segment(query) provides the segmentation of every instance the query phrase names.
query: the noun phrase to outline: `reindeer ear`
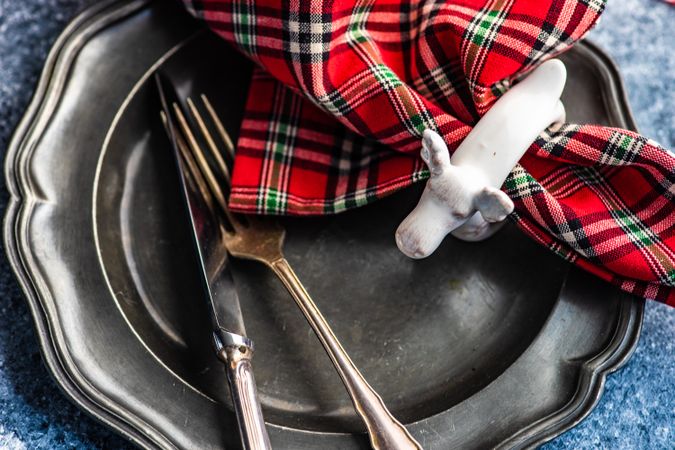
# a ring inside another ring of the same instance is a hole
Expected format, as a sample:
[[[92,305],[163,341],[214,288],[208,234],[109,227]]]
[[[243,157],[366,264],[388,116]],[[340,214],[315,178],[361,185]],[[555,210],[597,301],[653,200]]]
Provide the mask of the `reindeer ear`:
[[[514,205],[511,199],[502,191],[493,187],[488,186],[481,189],[475,199],[475,206],[476,208],[487,222],[499,222],[505,219],[507,215],[513,211]]]
[[[450,167],[450,159],[448,149],[442,137],[430,129],[426,129],[423,134],[421,156],[427,165],[432,175],[440,175],[446,167]]]

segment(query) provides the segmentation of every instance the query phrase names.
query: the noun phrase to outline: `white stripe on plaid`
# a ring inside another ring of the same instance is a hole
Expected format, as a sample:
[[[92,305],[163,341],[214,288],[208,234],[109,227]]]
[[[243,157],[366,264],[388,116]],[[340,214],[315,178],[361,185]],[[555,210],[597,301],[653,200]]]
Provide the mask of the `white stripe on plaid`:
[[[245,51],[255,58],[257,55],[257,41],[256,20],[254,0],[233,2],[233,11],[234,39]]]
[[[322,63],[328,60],[332,29],[331,19],[329,14],[316,13],[306,13],[293,10],[289,12],[287,24],[289,36],[288,40],[284,42],[284,47],[294,62],[306,64],[317,63]]]
[[[266,141],[264,162],[261,177],[265,185],[274,187],[270,189],[260,190],[257,202],[257,208],[258,212],[268,211],[279,215],[286,211],[289,179],[291,167],[290,163],[293,157],[294,141],[297,136],[297,121],[300,116],[299,111],[302,104],[300,97],[282,88],[277,85],[275,106]],[[273,164],[276,162],[282,162],[282,164]]]

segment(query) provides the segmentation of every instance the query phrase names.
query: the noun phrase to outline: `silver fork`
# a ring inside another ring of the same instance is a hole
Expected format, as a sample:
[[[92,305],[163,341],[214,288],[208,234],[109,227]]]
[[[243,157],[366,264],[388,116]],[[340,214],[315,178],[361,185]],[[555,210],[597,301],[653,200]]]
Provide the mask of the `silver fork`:
[[[173,108],[182,136],[178,143],[189,150],[201,173],[193,178],[204,180],[208,186],[199,186],[202,194],[208,196],[207,202],[217,205],[227,222],[223,240],[228,252],[234,257],[259,261],[272,270],[286,287],[314,331],[334,365],[351,398],[356,411],[366,425],[372,447],[376,449],[422,449],[405,427],[389,412],[381,398],[367,382],[354,364],[282,253],[285,231],[276,221],[248,215],[244,216],[234,214],[229,210],[218,180],[224,180],[229,189],[230,177],[228,167],[202,115],[192,100],[188,97],[187,102],[189,113],[206,145],[200,145],[195,132],[179,106],[174,103]],[[231,139],[207,97],[202,95],[201,100],[230,160],[234,160],[234,149]],[[203,146],[208,149],[209,159]]]

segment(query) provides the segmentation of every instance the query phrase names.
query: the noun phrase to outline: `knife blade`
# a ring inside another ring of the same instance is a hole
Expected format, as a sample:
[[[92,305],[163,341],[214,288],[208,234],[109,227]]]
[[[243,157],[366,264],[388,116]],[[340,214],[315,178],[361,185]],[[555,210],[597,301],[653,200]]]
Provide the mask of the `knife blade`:
[[[178,104],[176,95],[169,81],[157,72],[155,79],[161,103],[165,128],[171,144],[173,157],[177,166],[178,177],[191,232],[191,240],[194,246],[204,297],[207,301],[213,332],[213,343],[217,355],[226,365],[232,399],[239,426],[240,436],[244,449],[271,449],[259,401],[251,363],[254,347],[253,341],[247,337],[239,299],[230,270],[227,251],[221,237],[225,230],[221,222],[208,205],[208,198],[202,190],[204,186],[193,172],[189,171],[190,158],[179,146],[178,131],[174,124],[169,106],[169,102]]]

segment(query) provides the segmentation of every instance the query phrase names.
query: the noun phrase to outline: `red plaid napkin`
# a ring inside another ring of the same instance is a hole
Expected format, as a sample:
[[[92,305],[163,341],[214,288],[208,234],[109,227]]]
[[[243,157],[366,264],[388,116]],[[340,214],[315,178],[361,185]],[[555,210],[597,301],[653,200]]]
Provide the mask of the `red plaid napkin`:
[[[421,133],[428,127],[441,133],[452,152],[481,117],[518,76],[573,44],[593,26],[604,8],[605,0],[577,0],[323,1],[183,0],[190,11],[257,63],[239,138],[230,204],[235,210],[265,214],[328,214],[363,205],[429,176],[419,156]],[[675,305],[675,186],[675,158],[659,145],[632,132],[600,126],[566,124],[559,129],[542,133],[502,187],[515,203],[514,220],[526,234],[568,260],[634,294]]]

